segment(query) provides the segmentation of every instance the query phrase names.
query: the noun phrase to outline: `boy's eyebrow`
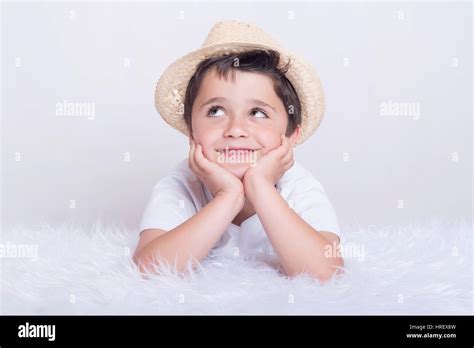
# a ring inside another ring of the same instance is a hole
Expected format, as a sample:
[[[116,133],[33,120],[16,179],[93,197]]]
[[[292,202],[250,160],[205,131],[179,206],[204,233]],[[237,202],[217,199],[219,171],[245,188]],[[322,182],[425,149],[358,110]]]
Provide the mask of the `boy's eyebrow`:
[[[207,101],[201,105],[199,110],[203,108],[205,106],[209,104],[211,104],[215,102],[222,102],[226,101],[226,98],[220,97],[216,97],[212,98]]]
[[[246,99],[249,101],[253,102],[258,105],[265,106],[269,108],[270,108],[276,112],[275,108],[268,104],[260,100],[256,99]]]
[[[201,109],[205,106],[209,104],[211,104],[215,102],[223,102],[227,100],[226,98],[220,97],[215,97],[210,99],[201,105],[200,108]],[[269,108],[270,108],[276,112],[275,108],[268,104],[260,100],[251,98],[253,99],[247,99],[247,101],[252,102],[258,105],[265,106]]]

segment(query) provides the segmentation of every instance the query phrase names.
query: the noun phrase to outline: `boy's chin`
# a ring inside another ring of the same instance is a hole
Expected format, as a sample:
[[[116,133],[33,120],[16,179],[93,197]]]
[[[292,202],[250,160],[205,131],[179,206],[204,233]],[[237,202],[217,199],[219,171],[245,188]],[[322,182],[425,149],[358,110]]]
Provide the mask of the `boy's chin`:
[[[234,164],[230,163],[223,163],[225,164],[220,164],[222,167],[226,169],[237,177],[242,180],[246,171],[250,166],[250,164],[246,163],[238,163]]]

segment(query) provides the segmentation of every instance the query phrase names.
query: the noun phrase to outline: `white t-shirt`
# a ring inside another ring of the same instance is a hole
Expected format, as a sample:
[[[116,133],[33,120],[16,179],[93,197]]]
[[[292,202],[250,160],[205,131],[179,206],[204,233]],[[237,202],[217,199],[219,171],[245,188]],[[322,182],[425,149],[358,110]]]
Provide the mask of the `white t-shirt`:
[[[149,201],[142,216],[139,229],[140,233],[147,229],[160,229],[168,231],[183,223],[203,208],[213,197],[206,187],[188,167],[188,157],[175,167],[171,173],[160,179],[154,187]],[[328,231],[337,234],[342,242],[342,237],[338,222],[337,216],[321,184],[313,175],[295,160],[294,165],[288,170],[284,174],[277,184],[277,190],[289,205],[310,225],[318,231]],[[240,227],[231,223],[213,248],[213,252],[236,256],[263,254],[276,254],[256,213],[255,214],[242,222]]]

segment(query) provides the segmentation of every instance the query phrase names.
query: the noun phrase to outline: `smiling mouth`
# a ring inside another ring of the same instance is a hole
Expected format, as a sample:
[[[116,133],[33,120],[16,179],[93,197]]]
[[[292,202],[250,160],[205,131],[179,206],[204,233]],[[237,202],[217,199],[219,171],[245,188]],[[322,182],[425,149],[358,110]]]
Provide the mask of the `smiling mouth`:
[[[219,153],[233,154],[242,153],[246,153],[259,151],[257,149],[253,150],[254,149],[222,149],[220,150],[215,150]]]

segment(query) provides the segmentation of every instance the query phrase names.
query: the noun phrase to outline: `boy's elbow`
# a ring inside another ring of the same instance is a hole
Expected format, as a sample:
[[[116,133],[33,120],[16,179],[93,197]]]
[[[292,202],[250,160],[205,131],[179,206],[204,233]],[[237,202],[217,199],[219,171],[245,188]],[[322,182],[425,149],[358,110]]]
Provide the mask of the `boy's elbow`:
[[[132,257],[132,261],[133,261],[135,265],[139,266],[139,265],[141,261],[141,256],[138,248],[137,248],[134,253]]]
[[[142,257],[144,256],[139,253],[135,252],[132,258],[132,259],[134,263],[138,268],[141,273],[146,273],[150,272],[150,269],[152,269],[150,259],[148,258]]]
[[[138,268],[140,272],[144,272],[146,271],[145,264],[144,260],[143,260],[139,254],[140,253],[135,252],[132,258],[132,260],[134,263]]]
[[[329,281],[333,278],[335,274],[341,273],[343,271],[344,263],[343,259],[341,257],[337,257],[328,265],[322,268],[318,265],[311,270],[299,273],[297,272],[291,275],[291,277],[296,276],[302,273],[307,273],[313,278],[321,282],[321,283],[325,283]]]
[[[321,272],[319,272],[316,276],[321,282],[325,283],[332,279],[336,274],[342,273],[344,265],[344,261],[342,257],[338,257],[334,259],[334,261]]]
[[[158,275],[161,273],[158,269],[162,267],[170,270],[174,273],[181,274],[185,274],[188,270],[186,264],[175,263],[174,268],[171,266],[167,260],[156,256],[157,255],[151,256],[149,255],[147,256],[140,253],[135,252],[132,258],[133,262],[138,268],[141,273],[152,273]],[[195,269],[195,265],[193,263],[192,268]]]

